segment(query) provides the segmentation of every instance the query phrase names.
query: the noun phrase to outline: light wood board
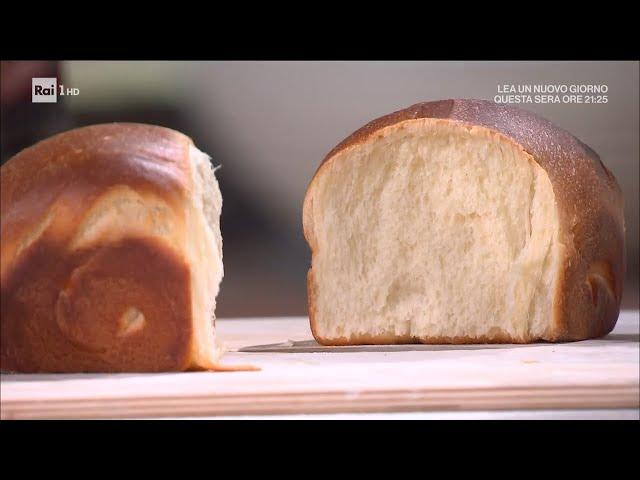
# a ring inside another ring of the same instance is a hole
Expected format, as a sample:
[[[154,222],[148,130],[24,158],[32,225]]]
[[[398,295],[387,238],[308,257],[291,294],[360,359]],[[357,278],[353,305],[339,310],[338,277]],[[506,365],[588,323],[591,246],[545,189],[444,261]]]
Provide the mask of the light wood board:
[[[55,418],[126,418],[320,413],[543,409],[639,408],[640,404],[639,311],[622,312],[614,333],[601,339],[562,344],[438,346],[419,345],[362,347],[320,347],[312,339],[306,318],[277,318],[218,320],[219,332],[230,350],[224,358],[226,364],[254,364],[262,369],[254,372],[201,372],[149,374],[2,375],[0,382],[0,411],[2,419]]]

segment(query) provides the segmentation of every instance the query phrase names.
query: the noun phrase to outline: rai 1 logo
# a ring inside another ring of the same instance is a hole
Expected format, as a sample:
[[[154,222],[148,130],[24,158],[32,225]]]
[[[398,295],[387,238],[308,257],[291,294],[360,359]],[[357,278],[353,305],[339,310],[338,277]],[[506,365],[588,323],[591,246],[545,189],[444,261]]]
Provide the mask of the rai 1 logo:
[[[63,84],[57,85],[57,78],[32,78],[32,103],[57,103],[57,97],[66,95],[77,96],[80,92],[78,88],[73,88],[65,87]]]

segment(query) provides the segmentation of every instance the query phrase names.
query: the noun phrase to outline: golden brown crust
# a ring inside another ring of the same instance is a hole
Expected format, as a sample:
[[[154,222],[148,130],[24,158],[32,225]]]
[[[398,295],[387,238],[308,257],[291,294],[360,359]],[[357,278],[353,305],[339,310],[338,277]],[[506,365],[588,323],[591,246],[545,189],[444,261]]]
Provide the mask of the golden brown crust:
[[[374,120],[352,134],[330,151],[321,163],[307,191],[303,218],[304,232],[313,254],[316,248],[310,225],[313,207],[309,192],[318,173],[342,152],[383,134],[383,130],[389,127],[401,128],[404,122],[427,118],[441,119],[489,129],[508,138],[522,147],[548,174],[556,200],[560,223],[560,241],[564,248],[553,311],[554,315],[552,328],[545,339],[552,341],[569,341],[596,337],[607,334],[614,328],[619,312],[626,262],[624,240],[623,197],[615,178],[592,149],[564,130],[528,111],[483,100],[445,100],[417,104]],[[470,339],[479,342],[523,341],[518,339],[493,337],[488,339]],[[427,342],[464,343],[468,339],[420,339]],[[315,304],[310,295],[309,310],[313,331]],[[375,338],[343,340],[355,343],[377,343]],[[336,339],[318,339],[319,343],[332,344]],[[406,338],[399,341],[410,343],[411,339]]]
[[[152,236],[124,234],[112,241],[101,238],[75,248],[72,242],[91,209],[113,189],[123,185],[139,194],[159,199],[166,208],[162,217],[170,218],[176,228],[172,235],[184,240],[184,203],[191,189],[189,157],[190,138],[168,129],[140,124],[107,124],[76,129],[47,139],[19,153],[2,166],[0,173],[1,254],[1,311],[0,368],[5,371],[34,372],[76,372],[161,371],[186,369],[189,363],[192,335],[190,269],[182,251]]]
[[[3,370],[22,372],[104,372],[184,370],[189,359],[191,332],[190,280],[188,267],[176,253],[162,244],[149,239],[128,239],[115,244],[67,256],[66,252],[48,241],[42,242],[23,257],[18,267],[2,286],[2,300],[1,345]],[[144,313],[146,325],[139,331],[124,336],[120,319],[130,306]]]

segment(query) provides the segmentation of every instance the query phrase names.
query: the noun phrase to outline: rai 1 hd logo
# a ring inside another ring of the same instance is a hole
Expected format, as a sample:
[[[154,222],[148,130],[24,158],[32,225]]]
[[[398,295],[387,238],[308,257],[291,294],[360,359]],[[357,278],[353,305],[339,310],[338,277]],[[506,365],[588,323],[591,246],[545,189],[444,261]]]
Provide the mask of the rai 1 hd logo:
[[[58,85],[57,78],[32,78],[32,103],[57,103],[58,99],[58,96],[63,96],[68,95],[73,96],[77,96],[80,92],[78,88],[74,88],[66,87],[62,84]]]

